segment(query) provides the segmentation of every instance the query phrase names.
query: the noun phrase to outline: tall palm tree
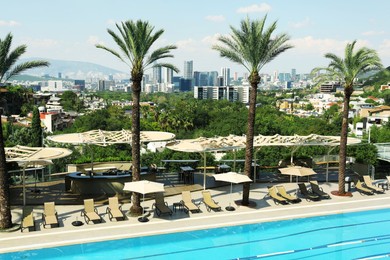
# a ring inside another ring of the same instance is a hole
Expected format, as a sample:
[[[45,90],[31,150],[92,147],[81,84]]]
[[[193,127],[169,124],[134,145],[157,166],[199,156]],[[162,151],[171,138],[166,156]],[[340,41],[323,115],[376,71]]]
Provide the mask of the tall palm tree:
[[[249,80],[251,87],[250,89],[248,119],[246,139],[246,146],[244,171],[247,176],[250,176],[253,157],[253,145],[255,118],[256,109],[257,89],[261,79],[259,73],[263,66],[271,61],[280,54],[293,47],[286,43],[289,39],[288,34],[284,34],[273,35],[277,25],[275,21],[267,28],[265,28],[266,16],[262,19],[252,21],[248,18],[242,20],[239,29],[230,26],[231,30],[231,35],[227,36],[220,36],[218,39],[222,45],[216,45],[212,48],[219,51],[221,57],[225,57],[234,62],[244,66],[249,73]],[[249,205],[249,194],[250,188],[249,183],[245,183],[243,189],[243,194],[242,205]]]
[[[382,68],[381,62],[375,50],[363,47],[355,51],[354,49],[356,42],[356,40],[346,45],[343,58],[331,53],[324,54],[326,58],[331,59],[327,68],[316,68],[311,72],[314,74],[319,74],[316,79],[320,82],[329,81],[336,81],[341,82],[344,86],[344,97],[343,101],[342,124],[340,138],[339,163],[338,192],[339,195],[345,195],[345,182],[346,158],[346,153],[348,129],[348,119],[350,98],[354,90],[354,85],[359,75],[372,70],[378,70]]]
[[[169,45],[155,49],[153,52],[151,49],[152,45],[160,38],[164,31],[163,29],[154,32],[154,27],[149,24],[149,22],[140,20],[136,21],[129,20],[115,25],[120,33],[119,35],[107,28],[108,32],[119,47],[120,52],[99,44],[95,47],[108,51],[129,66],[130,70],[132,85],[132,100],[133,98],[132,112],[132,180],[136,181],[140,180],[140,105],[139,107],[141,88],[141,83],[145,70],[151,67],[166,67],[178,72],[178,70],[174,65],[167,63],[157,63],[160,59],[173,57],[170,51],[178,48],[173,45]],[[131,213],[135,215],[141,214],[142,210],[140,206],[140,195],[133,192],[132,201]]]
[[[5,82],[10,78],[21,73],[26,70],[38,67],[47,66],[50,64],[45,61],[31,61],[22,63],[15,65],[21,55],[26,52],[27,46],[25,45],[21,45],[12,50],[11,49],[13,35],[9,32],[4,39],[0,39],[0,85]],[[2,127],[2,123],[0,119],[0,229],[10,228],[12,225],[9,191],[9,177],[6,167],[6,163]],[[0,116],[2,113],[4,109],[0,108]]]

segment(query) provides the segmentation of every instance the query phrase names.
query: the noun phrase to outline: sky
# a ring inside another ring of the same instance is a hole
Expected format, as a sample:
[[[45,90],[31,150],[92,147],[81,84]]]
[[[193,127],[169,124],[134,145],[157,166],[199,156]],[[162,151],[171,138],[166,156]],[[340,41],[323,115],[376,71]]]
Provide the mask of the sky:
[[[193,71],[219,71],[223,67],[231,67],[231,73],[237,72],[240,77],[246,71],[243,67],[219,56],[219,53],[210,47],[218,43],[217,36],[228,35],[231,31],[230,26],[238,28],[241,20],[247,17],[251,19],[261,19],[267,14],[266,27],[276,20],[277,24],[276,34],[285,33],[291,37],[288,43],[295,47],[281,54],[261,69],[260,73],[289,72],[294,68],[298,74],[308,73],[315,67],[326,66],[329,61],[323,55],[329,52],[342,56],[346,43],[357,40],[357,47],[365,46],[376,50],[385,67],[390,66],[390,34],[388,13],[390,9],[390,1],[386,0],[300,0],[290,1],[286,0],[268,1],[238,0],[164,0],[144,0],[140,1],[126,0],[70,0],[64,1],[42,0],[17,0],[7,1],[2,1],[0,15],[0,40],[10,31],[13,35],[13,47],[23,44],[28,45],[27,52],[21,57],[26,58],[34,57],[50,59],[69,60],[90,62],[127,72],[129,67],[109,53],[94,46],[98,43],[117,50],[117,46],[107,32],[108,28],[118,32],[115,24],[128,20],[147,20],[157,29],[164,29],[164,33],[156,43],[156,47],[174,44],[179,48],[171,53],[176,57],[164,61],[174,64],[182,71],[186,60],[193,60]]]

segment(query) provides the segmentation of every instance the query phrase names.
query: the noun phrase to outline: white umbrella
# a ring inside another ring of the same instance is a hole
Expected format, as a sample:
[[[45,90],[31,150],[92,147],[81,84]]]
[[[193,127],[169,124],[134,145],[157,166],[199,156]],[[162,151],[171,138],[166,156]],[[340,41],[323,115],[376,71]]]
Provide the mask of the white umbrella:
[[[152,193],[161,192],[165,192],[164,185],[165,184],[145,180],[141,180],[141,181],[130,182],[126,182],[125,181],[123,190],[125,190],[143,194],[143,202],[145,198],[145,194]],[[138,219],[141,222],[146,222],[149,220],[144,216]]]
[[[233,211],[236,209],[235,208],[231,206],[232,186],[233,183],[237,184],[239,183],[250,182],[252,181],[248,176],[234,172],[226,172],[228,173],[217,174],[212,177],[214,177],[216,181],[220,181],[229,182],[231,183],[230,198],[229,206],[225,208],[225,209],[229,211]]]
[[[292,179],[292,176],[296,176],[298,182],[298,177],[314,175],[317,173],[311,168],[310,168],[299,166],[289,166],[291,167],[281,168],[279,170],[282,174],[289,175],[290,175]]]

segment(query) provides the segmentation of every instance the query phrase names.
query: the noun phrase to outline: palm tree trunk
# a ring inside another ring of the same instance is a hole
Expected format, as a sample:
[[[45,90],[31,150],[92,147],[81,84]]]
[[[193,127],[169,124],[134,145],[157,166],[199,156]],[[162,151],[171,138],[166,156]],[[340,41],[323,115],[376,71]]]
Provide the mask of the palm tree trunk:
[[[245,160],[244,172],[249,178],[251,174],[252,163],[253,159],[253,147],[254,131],[255,119],[256,107],[257,91],[257,87],[260,81],[260,77],[257,71],[251,74],[250,79],[251,85],[249,99],[248,123],[246,138],[246,145]],[[243,192],[242,205],[249,205],[250,183],[243,183]]]
[[[341,195],[345,194],[345,182],[346,160],[346,151],[347,143],[348,125],[348,121],[349,107],[350,97],[354,89],[346,87],[344,91],[344,99],[343,106],[342,119],[342,123],[340,139],[339,163],[339,170],[338,182],[339,186],[338,191],[339,195]]]
[[[10,204],[9,182],[9,178],[8,173],[6,167],[6,162],[3,137],[2,123],[0,119],[0,229],[12,228],[12,220]],[[2,108],[0,108],[0,117],[2,113]]]
[[[137,80],[132,78],[133,81],[132,88],[133,103],[132,110],[132,181],[140,181],[140,106],[141,80]],[[140,205],[140,194],[133,192],[132,197],[132,205],[130,209],[131,215],[142,215],[142,209]]]

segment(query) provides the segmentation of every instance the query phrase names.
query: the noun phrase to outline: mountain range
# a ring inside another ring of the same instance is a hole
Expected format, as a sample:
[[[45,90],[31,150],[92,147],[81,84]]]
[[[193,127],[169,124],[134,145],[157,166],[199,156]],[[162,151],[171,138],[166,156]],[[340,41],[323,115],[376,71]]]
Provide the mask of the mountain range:
[[[24,74],[41,77],[43,76],[58,77],[60,72],[62,78],[76,79],[99,78],[103,78],[109,75],[113,75],[115,79],[129,78],[129,74],[121,71],[104,66],[88,62],[77,61],[57,60],[53,59],[33,58],[26,59],[20,59],[20,62],[24,62],[34,60],[45,60],[51,63],[49,67],[44,67],[27,70]]]

